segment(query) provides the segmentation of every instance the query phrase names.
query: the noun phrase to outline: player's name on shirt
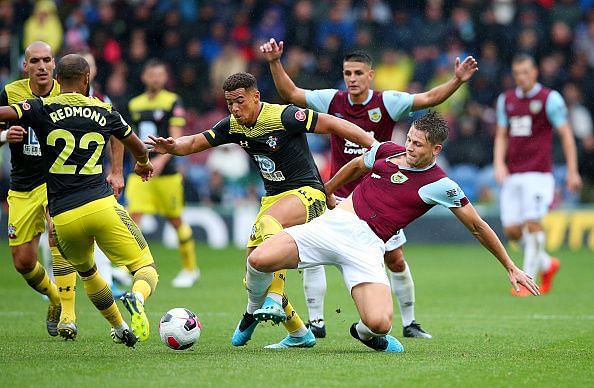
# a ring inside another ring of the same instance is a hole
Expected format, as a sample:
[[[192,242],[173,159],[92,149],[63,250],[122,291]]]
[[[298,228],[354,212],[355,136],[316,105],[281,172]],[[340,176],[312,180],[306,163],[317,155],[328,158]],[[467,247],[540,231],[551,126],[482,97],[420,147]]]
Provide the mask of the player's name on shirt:
[[[106,125],[107,121],[106,117],[102,115],[96,110],[89,107],[75,106],[71,107],[67,106],[56,110],[56,111],[49,113],[50,119],[55,123],[59,121],[64,120],[71,117],[80,117],[93,120],[103,127]]]

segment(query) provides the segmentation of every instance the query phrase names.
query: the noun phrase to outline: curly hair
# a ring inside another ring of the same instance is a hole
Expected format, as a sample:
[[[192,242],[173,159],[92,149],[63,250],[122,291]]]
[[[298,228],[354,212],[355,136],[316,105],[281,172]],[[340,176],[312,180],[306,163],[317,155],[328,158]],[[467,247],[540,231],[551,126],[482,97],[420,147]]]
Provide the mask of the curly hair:
[[[257,89],[257,81],[254,75],[249,73],[242,72],[233,74],[224,80],[222,87],[225,92],[228,92],[243,88],[247,90],[250,89]]]
[[[425,132],[427,140],[433,145],[442,144],[447,139],[449,131],[448,125],[444,118],[438,113],[434,111],[430,111],[425,115],[418,119],[414,120],[413,125],[417,130],[420,130]]]

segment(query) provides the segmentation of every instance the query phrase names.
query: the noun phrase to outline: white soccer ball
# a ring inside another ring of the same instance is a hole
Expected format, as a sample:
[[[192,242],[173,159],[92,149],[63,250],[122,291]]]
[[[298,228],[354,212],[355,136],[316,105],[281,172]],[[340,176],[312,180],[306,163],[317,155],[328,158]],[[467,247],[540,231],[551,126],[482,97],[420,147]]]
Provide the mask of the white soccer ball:
[[[201,330],[201,323],[196,314],[185,308],[173,308],[164,315],[159,322],[158,331],[162,342],[173,350],[184,350],[189,348],[197,342],[200,336]]]

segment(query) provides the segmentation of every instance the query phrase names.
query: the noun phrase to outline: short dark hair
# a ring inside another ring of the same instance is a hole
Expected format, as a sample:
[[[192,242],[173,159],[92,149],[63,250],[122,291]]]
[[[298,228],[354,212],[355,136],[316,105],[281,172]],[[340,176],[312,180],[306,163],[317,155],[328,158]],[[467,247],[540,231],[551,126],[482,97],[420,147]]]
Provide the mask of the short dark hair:
[[[167,69],[167,67],[166,63],[158,59],[154,58],[151,59],[150,59],[144,64],[143,68],[143,72],[144,72],[150,68],[157,67],[161,66]]]
[[[516,55],[515,55],[512,60],[512,65],[526,61],[531,62],[532,66],[537,67],[535,59],[530,55],[525,53],[521,53]]]
[[[69,54],[61,58],[56,67],[56,76],[62,80],[76,80],[88,73],[90,73],[90,68],[88,62],[81,55],[75,54]]]
[[[370,67],[372,67],[373,63],[373,61],[371,57],[367,52],[360,50],[356,50],[345,55],[343,59],[343,63],[348,61],[349,62],[360,62],[366,64]]]
[[[257,89],[257,81],[254,75],[244,72],[243,72],[233,74],[225,79],[223,83],[222,87],[225,92],[228,92],[243,88],[247,90],[250,89]]]
[[[448,125],[444,118],[438,113],[434,111],[429,111],[427,114],[418,119],[414,120],[413,125],[417,130],[420,130],[425,132],[427,140],[433,145],[442,144],[447,139],[449,131]]]

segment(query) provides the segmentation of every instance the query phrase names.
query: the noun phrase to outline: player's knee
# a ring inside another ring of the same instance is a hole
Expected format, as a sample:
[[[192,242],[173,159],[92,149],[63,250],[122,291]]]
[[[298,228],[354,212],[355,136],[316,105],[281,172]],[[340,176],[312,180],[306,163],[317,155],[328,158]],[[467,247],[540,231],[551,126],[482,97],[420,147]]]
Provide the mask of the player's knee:
[[[504,232],[508,239],[512,240],[513,241],[517,241],[521,239],[522,235],[522,230],[520,226],[514,226],[510,227],[506,227],[504,228]]]
[[[367,322],[364,322],[367,327],[374,333],[383,335],[389,333],[392,327],[392,319],[391,315],[387,314],[379,314],[371,318],[367,317]]]
[[[267,266],[267,256],[264,250],[258,248],[252,251],[248,257],[248,262],[250,266],[258,271],[266,272]]]
[[[395,250],[388,252],[384,255],[384,260],[386,265],[390,271],[398,273],[403,272],[406,268],[406,264],[404,258],[403,250],[400,248],[395,249]]]
[[[35,267],[36,259],[31,257],[19,256],[13,256],[13,263],[15,268],[19,273],[24,274],[31,272]]]

